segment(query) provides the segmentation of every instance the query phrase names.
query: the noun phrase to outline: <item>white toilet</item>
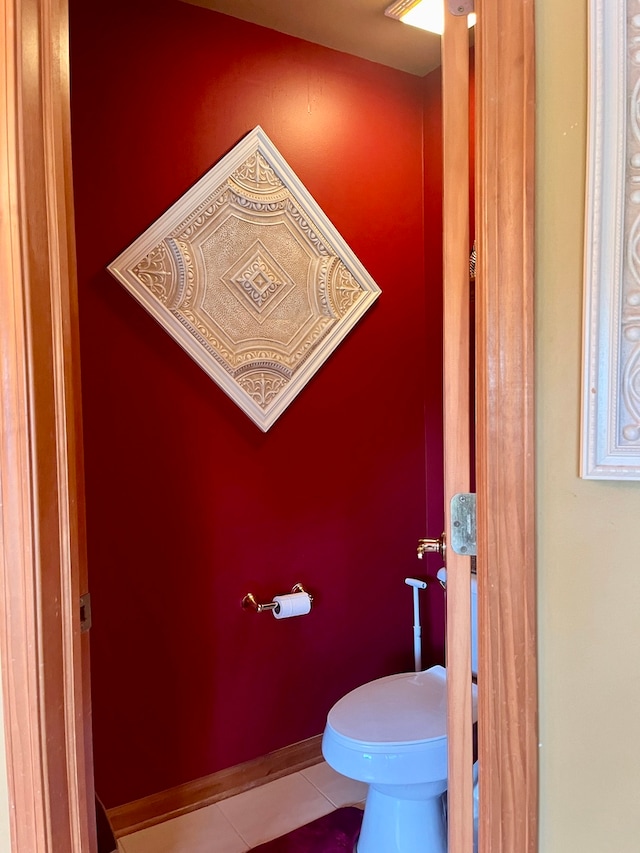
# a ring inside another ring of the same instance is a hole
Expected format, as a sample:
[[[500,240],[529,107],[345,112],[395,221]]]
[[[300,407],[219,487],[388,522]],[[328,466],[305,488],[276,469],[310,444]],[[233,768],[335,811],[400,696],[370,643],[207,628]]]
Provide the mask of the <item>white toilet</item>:
[[[447,712],[446,670],[438,665],[425,671],[387,676],[358,687],[339,700],[329,712],[322,744],[323,755],[330,766],[343,775],[370,784],[356,853],[447,853],[447,827],[443,794],[447,788]],[[472,670],[477,672],[477,583],[474,575],[471,582]],[[473,686],[473,721],[477,720],[476,690]]]

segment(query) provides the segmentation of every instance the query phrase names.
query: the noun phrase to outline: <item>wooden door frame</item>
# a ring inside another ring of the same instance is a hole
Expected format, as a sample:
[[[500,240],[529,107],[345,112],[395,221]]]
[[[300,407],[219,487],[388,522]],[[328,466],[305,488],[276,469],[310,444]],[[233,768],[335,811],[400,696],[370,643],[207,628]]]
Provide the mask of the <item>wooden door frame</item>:
[[[470,228],[469,192],[470,170],[469,105],[470,55],[469,34],[466,17],[447,13],[441,46],[442,64],[443,154],[443,347],[444,503],[446,548],[446,638],[448,762],[448,853],[470,853],[473,847],[473,739],[471,637],[471,557],[453,551],[451,500],[457,495],[470,492],[471,474],[470,290],[469,281]]]
[[[538,848],[538,780],[537,659],[535,543],[534,327],[533,308],[534,274],[534,221],[535,97],[534,0],[479,0],[476,46],[476,225],[478,259],[476,269],[476,454],[478,523],[479,659],[480,853],[535,853]]]
[[[69,118],[68,0],[0,0],[0,113],[0,365],[1,577],[4,605],[0,614],[0,642],[13,853],[90,853],[95,850],[91,745],[83,725],[88,706],[88,688],[80,661],[87,658],[86,635],[80,635],[78,600],[86,570],[81,451],[80,398]],[[535,613],[533,377],[533,0],[478,0],[480,21],[476,35],[477,183],[477,426],[480,660],[481,853],[533,853],[537,848],[537,671]]]
[[[79,360],[70,144],[67,0],[0,0],[0,303],[0,578],[3,606],[0,616],[0,645],[12,850],[22,853],[92,852],[96,850],[88,666],[88,635],[80,631],[80,595],[85,591],[86,569]]]
[[[476,267],[476,454],[478,523],[479,677],[480,852],[536,853],[537,848],[538,769],[534,469],[533,335],[534,171],[534,0],[493,0],[480,3],[476,37],[476,232],[478,256]],[[465,17],[448,15],[443,41],[444,206],[443,229],[444,256],[445,496],[468,491],[465,478],[469,470],[468,399],[468,192],[468,40]],[[470,853],[472,846],[472,739],[470,686],[469,559],[447,550],[447,636],[449,763],[449,853]],[[446,506],[446,532],[450,535],[450,510]]]

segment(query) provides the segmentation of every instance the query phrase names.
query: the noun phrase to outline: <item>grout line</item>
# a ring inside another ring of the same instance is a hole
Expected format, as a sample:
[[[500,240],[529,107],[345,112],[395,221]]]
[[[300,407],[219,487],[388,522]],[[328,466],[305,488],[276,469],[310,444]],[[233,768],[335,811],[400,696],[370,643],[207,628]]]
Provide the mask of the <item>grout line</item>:
[[[222,816],[226,822],[231,828],[236,835],[240,838],[247,848],[247,853],[249,853],[250,849],[250,843],[244,836],[240,830],[230,819],[218,806],[217,804],[212,804],[216,809],[218,814]],[[207,807],[211,808],[212,806]]]
[[[237,825],[225,814],[225,818],[246,845],[251,849],[251,842],[245,835],[241,827]],[[222,801],[224,803],[228,803],[239,797],[244,796],[250,792],[242,792]],[[264,785],[260,786],[261,789],[269,788],[270,785],[273,785],[280,780],[276,779],[271,782],[269,782]],[[284,778],[301,777],[301,771],[297,771]],[[289,802],[286,806],[290,809],[295,809],[297,804]],[[266,843],[280,836],[277,836],[273,838],[265,838],[261,843]],[[288,832],[297,828],[297,825],[286,831]],[[222,813],[224,814],[224,812],[221,808]]]
[[[306,781],[310,783],[315,789],[319,793],[336,809],[339,808],[322,789],[310,778],[305,774],[304,770],[301,771],[299,771],[300,775],[304,777]]]
[[[317,784],[313,780],[313,779],[306,775],[305,768],[300,772],[308,782],[310,782],[323,797],[328,800],[335,810],[345,807],[355,806],[359,808],[364,808],[364,804],[365,800],[354,800],[350,798],[348,802],[343,802],[341,797],[338,803],[336,799],[332,799],[330,795]],[[356,780],[349,780],[354,782]]]

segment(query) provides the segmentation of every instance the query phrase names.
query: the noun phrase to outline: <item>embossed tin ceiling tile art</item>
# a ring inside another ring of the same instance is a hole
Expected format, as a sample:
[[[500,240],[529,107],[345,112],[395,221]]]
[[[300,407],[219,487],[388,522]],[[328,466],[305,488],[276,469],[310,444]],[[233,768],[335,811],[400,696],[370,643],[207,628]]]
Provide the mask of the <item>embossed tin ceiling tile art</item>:
[[[380,294],[380,290],[260,127],[254,129],[107,268],[262,430],[268,430]]]

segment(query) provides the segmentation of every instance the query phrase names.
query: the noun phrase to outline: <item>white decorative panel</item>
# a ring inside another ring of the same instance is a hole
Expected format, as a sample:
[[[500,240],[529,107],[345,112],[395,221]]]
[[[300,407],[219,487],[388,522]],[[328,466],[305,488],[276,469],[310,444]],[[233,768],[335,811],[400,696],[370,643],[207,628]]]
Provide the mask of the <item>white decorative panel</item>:
[[[377,286],[261,128],[257,127],[217,164],[110,265],[108,269],[264,432],[271,426],[381,293]]]
[[[589,139],[585,271],[582,444],[581,475],[586,478],[640,480],[640,0],[590,0],[590,132]]]

